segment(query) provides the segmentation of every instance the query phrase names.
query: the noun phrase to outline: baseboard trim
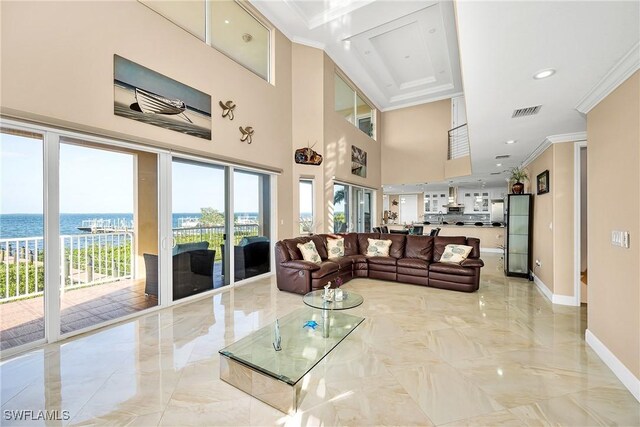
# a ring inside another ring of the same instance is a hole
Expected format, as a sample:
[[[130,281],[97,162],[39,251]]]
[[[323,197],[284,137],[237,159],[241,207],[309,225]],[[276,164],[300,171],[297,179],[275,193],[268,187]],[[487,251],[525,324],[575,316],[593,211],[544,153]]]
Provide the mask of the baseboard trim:
[[[633,374],[589,329],[587,329],[585,333],[585,341],[594,351],[599,357],[611,370],[616,376],[638,401],[640,402],[640,379],[636,378]]]
[[[572,306],[579,306],[580,304],[574,296],[564,296],[566,295],[553,294],[552,303],[561,305]]]
[[[544,284],[541,279],[532,272],[530,272],[533,278],[536,285],[545,296],[550,301],[554,304],[560,305],[571,306],[579,306],[580,304],[575,296],[567,296],[563,295],[555,294]]]
[[[531,272],[531,274],[534,280],[534,282],[539,289],[547,299],[553,303],[553,294],[549,288],[542,282],[538,276]]]

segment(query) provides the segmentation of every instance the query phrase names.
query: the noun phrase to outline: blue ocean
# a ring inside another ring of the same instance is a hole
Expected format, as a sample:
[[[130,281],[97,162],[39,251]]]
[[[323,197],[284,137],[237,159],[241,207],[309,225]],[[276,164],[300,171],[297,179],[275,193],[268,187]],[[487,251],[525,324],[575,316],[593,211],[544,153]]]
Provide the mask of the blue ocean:
[[[44,223],[42,214],[0,214],[0,239],[15,238],[39,237],[44,235]],[[60,215],[60,234],[65,235],[82,234],[83,232],[78,229],[85,220],[111,220],[112,223],[119,223],[123,221],[129,224],[133,221],[133,213],[102,213],[80,214],[66,214],[64,213]],[[199,213],[174,213],[172,218],[173,224],[173,228],[178,228],[180,218],[198,218],[202,215]],[[246,216],[255,216],[258,214],[252,213],[235,213],[236,218]]]

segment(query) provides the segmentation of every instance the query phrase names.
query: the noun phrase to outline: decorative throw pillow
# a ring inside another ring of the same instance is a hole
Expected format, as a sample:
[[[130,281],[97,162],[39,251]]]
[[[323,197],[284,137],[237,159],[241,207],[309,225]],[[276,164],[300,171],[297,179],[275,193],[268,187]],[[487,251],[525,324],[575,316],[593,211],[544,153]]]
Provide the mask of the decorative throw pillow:
[[[330,259],[343,257],[345,253],[344,238],[340,237],[341,238],[327,238],[327,246],[328,258]]]
[[[453,244],[448,244],[445,248],[443,255],[441,257],[440,262],[448,263],[459,264],[467,258],[473,248],[470,246],[461,245]]]
[[[319,264],[322,262],[321,258],[318,253],[315,245],[313,241],[308,242],[303,244],[297,244],[297,246],[300,250],[304,260]]]
[[[366,256],[370,257],[375,256],[381,256],[388,257],[390,248],[392,241],[390,240],[381,240],[368,238],[369,247],[368,245]]]

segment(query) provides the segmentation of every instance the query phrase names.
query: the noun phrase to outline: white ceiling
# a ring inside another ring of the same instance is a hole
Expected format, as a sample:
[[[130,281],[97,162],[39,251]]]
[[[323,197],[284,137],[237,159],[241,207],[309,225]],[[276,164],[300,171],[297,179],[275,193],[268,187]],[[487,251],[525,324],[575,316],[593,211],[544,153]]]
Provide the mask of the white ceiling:
[[[461,74],[466,104],[473,175],[454,180],[451,184],[464,185],[459,182],[483,182],[488,186],[503,185],[511,167],[521,165],[548,137],[586,132],[586,118],[575,108],[625,55],[640,56],[640,1],[482,1],[460,0],[456,1],[457,35],[452,2],[388,0],[250,0],[254,5],[293,41],[323,48],[342,69],[382,111],[449,98],[462,92]],[[513,109],[543,105],[538,115],[511,119]],[[533,80],[534,73],[547,68],[557,69],[556,75],[544,80]],[[509,159],[495,160],[497,155],[509,155]],[[449,182],[428,184],[445,187]],[[506,145],[506,140],[516,140],[516,144]]]
[[[322,48],[378,108],[383,111],[452,97],[461,94],[462,90],[454,15],[452,2],[368,0],[285,0],[281,1],[263,0],[251,0],[252,4],[287,36],[295,42]]]
[[[638,55],[637,43],[640,39],[640,2],[585,1],[493,2],[458,1],[457,8],[459,43],[471,147],[472,169],[475,177],[483,178],[494,172],[520,165],[547,137],[586,131],[586,117],[575,109],[578,103],[634,46]],[[511,119],[513,109],[542,105],[540,112],[534,116]],[[542,80],[533,80],[534,73],[547,68],[557,69],[557,74]],[[510,154],[510,159],[496,161],[495,155]],[[506,146],[505,141],[514,139],[517,143]]]

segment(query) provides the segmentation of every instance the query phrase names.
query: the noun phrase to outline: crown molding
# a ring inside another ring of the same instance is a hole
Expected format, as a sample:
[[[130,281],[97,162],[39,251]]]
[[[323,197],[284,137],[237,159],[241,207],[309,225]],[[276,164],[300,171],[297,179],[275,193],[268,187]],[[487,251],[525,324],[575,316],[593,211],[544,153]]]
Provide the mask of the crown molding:
[[[560,143],[569,142],[586,141],[587,137],[587,132],[576,132],[572,133],[553,135],[546,137],[540,145],[521,163],[520,167],[526,167],[544,152],[547,148],[553,144]]]
[[[404,108],[408,108],[410,107],[417,106],[433,102],[464,96],[464,92],[458,92],[456,93],[428,98],[424,98],[416,101],[403,103],[385,108],[380,110],[382,112],[386,112]]]
[[[640,42],[637,42],[612,68],[578,103],[575,108],[581,113],[586,114],[592,109],[621,84],[625,81],[635,72],[640,69]]]
[[[291,40],[295,43],[323,50],[324,52],[325,48],[325,44],[324,43],[309,39],[297,36],[294,36]]]

